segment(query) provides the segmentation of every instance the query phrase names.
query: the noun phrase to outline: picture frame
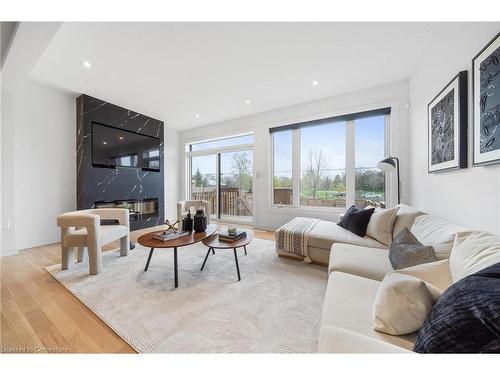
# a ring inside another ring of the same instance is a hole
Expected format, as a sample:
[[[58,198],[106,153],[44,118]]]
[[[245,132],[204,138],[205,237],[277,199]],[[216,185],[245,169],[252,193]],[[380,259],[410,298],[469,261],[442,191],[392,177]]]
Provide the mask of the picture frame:
[[[428,173],[438,172],[463,168],[467,168],[467,130],[468,126],[467,85],[468,74],[467,71],[461,71],[436,95],[428,105]]]
[[[472,59],[473,112],[473,166],[479,166],[500,163],[500,32]]]

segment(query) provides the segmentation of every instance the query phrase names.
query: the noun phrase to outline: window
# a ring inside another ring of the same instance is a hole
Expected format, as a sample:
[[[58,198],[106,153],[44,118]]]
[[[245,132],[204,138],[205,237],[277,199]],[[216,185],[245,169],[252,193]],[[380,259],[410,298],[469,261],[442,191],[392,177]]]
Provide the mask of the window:
[[[218,139],[218,140],[205,141],[196,143],[190,144],[191,151],[198,151],[224,147],[253,144],[253,134],[244,135],[235,137]]]
[[[274,143],[273,152],[274,158],[273,169],[273,194],[274,204],[285,205],[289,205],[293,203],[292,178],[292,130],[273,133],[273,138]]]
[[[322,125],[307,127],[300,130],[300,206],[323,206],[345,207],[345,131],[346,126],[345,122],[333,122]]]
[[[188,196],[195,200],[203,199],[209,201],[211,206],[211,214],[213,218],[229,221],[249,222],[253,221],[253,135],[244,135],[235,137],[190,144],[187,153],[190,162],[188,174],[190,178]]]
[[[272,201],[274,205],[286,205],[296,207],[335,207],[344,208],[354,204],[363,207],[370,205],[384,208],[386,203],[385,182],[385,174],[376,168],[376,164],[385,157],[385,131],[390,109],[384,109],[284,126],[270,129],[272,137],[273,186]]]
[[[385,158],[384,146],[385,144],[385,116],[378,116],[361,119],[355,121],[355,201],[357,206],[364,207],[368,205],[377,206],[385,206],[385,174],[376,167],[377,162]]]

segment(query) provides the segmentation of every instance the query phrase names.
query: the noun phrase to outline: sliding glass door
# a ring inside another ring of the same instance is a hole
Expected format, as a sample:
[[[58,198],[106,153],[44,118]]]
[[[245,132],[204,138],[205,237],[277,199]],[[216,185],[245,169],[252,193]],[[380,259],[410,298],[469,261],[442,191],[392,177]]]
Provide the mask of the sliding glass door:
[[[219,210],[221,219],[230,221],[236,219],[248,221],[253,221],[253,192],[252,188],[253,176],[252,166],[253,152],[252,150],[243,151],[220,153],[220,177],[219,200],[220,201]]]
[[[253,222],[253,134],[239,137],[229,138],[213,141],[196,143],[189,146],[188,153],[190,169],[191,182],[189,186],[189,194],[192,199],[199,199],[208,200],[211,205],[211,217],[230,222]]]
[[[211,218],[215,218],[216,216],[218,202],[217,195],[217,183],[218,179],[217,164],[217,159],[216,155],[206,155],[202,156],[191,157],[191,184],[190,188],[191,194],[191,199],[196,200],[206,200],[210,202],[211,210]]]

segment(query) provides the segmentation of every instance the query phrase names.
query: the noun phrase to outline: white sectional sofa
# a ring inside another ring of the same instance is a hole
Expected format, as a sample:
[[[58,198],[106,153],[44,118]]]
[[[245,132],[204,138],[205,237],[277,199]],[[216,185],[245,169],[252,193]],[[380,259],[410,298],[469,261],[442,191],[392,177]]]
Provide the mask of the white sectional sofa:
[[[416,339],[416,332],[398,336],[383,333],[373,330],[373,313],[375,301],[382,281],[387,274],[394,271],[389,260],[389,250],[387,246],[367,236],[362,238],[340,227],[334,222],[320,221],[309,233],[308,246],[309,256],[313,262],[327,264],[329,276],[323,307],[318,352],[326,353],[410,353]],[[401,205],[393,229],[393,238],[406,226],[423,245],[433,245],[438,261],[424,264],[396,271],[396,272],[416,277],[430,284],[441,294],[453,283],[449,259],[456,233],[469,231],[469,229],[449,222],[437,216],[426,214],[409,206]],[[494,258],[500,261],[500,250]],[[278,255],[282,255],[277,248]]]
[[[379,288],[385,275],[393,270],[388,257],[388,249],[340,243],[333,243],[329,256],[328,272],[329,276],[323,307],[318,352],[323,353],[411,353],[416,337],[416,332],[398,336],[383,333],[373,330],[373,310]],[[419,220],[409,227],[417,239],[425,245],[432,245],[437,253],[438,261],[398,270],[397,272],[416,277],[434,286],[441,294],[454,282],[450,268],[450,258],[456,233],[470,231],[466,228],[446,221],[437,216],[420,213],[416,210],[405,207],[403,215],[413,211],[413,215],[407,215],[410,223],[419,215]],[[463,263],[463,267],[474,267],[470,262],[476,262],[476,270],[487,257],[487,263],[491,264],[500,261],[500,242],[494,246],[493,254],[489,251],[480,262],[481,256],[476,255],[477,259],[467,256],[461,260],[451,259],[455,271]],[[399,227],[394,231],[403,229]]]
[[[383,249],[387,249],[389,247],[368,236],[361,237],[339,226],[335,222],[329,221],[320,221],[314,226],[308,234],[308,254],[313,263],[324,265],[329,265],[331,247],[335,243],[344,243],[372,248]],[[423,213],[407,205],[401,204],[394,224],[393,237],[399,233],[399,231],[405,227],[411,228],[416,217]],[[276,250],[279,256],[301,259],[299,256],[277,249]]]

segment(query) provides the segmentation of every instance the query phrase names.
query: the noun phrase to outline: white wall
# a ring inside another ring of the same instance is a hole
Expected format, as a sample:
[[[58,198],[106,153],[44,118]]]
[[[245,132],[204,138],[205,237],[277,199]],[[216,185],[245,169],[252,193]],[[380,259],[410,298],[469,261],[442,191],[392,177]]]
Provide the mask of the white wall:
[[[405,105],[408,99],[408,81],[401,81],[390,84],[301,104],[212,125],[202,127],[181,132],[180,150],[181,154],[180,195],[185,199],[186,193],[185,154],[185,144],[191,142],[253,131],[255,135],[254,154],[254,208],[255,224],[257,228],[274,229],[296,216],[306,216],[329,220],[337,220],[339,211],[334,209],[302,209],[270,207],[270,143],[269,128],[314,118],[319,118],[390,106],[392,110],[391,121],[391,141],[388,147],[388,153],[401,157],[403,189],[402,193],[404,202],[407,196],[408,144],[408,113],[405,109]],[[390,188],[392,196],[395,199],[394,189],[395,185],[392,181]]]
[[[450,220],[469,227],[491,231],[500,234],[500,165],[472,167],[472,133],[471,60],[500,30],[500,23],[461,23],[451,30],[448,24],[446,33],[438,32],[426,51],[416,71],[410,79],[410,98],[411,102],[410,119],[410,189],[409,199],[411,204],[427,212],[441,215]],[[427,173],[427,105],[435,96],[457,73],[463,70],[469,70],[469,167],[465,169],[431,174]]]
[[[1,160],[2,164],[1,177],[1,240],[0,255],[4,256],[14,254],[23,249],[58,242],[60,237],[60,231],[56,224],[58,214],[76,209],[76,97],[80,94],[63,92],[37,84],[30,79],[30,73],[34,65],[58,28],[59,23],[21,23],[2,71],[1,92]],[[175,217],[178,198],[178,185],[179,133],[165,128],[165,207],[167,216]]]
[[[75,208],[76,181],[75,166],[75,105],[74,96],[41,86],[30,81],[29,72],[46,45],[59,26],[57,23],[49,23],[39,27],[34,24],[24,24],[19,27],[2,72],[2,220],[3,224],[1,254],[8,255],[25,248],[59,241],[59,233],[55,220],[58,214]]]

